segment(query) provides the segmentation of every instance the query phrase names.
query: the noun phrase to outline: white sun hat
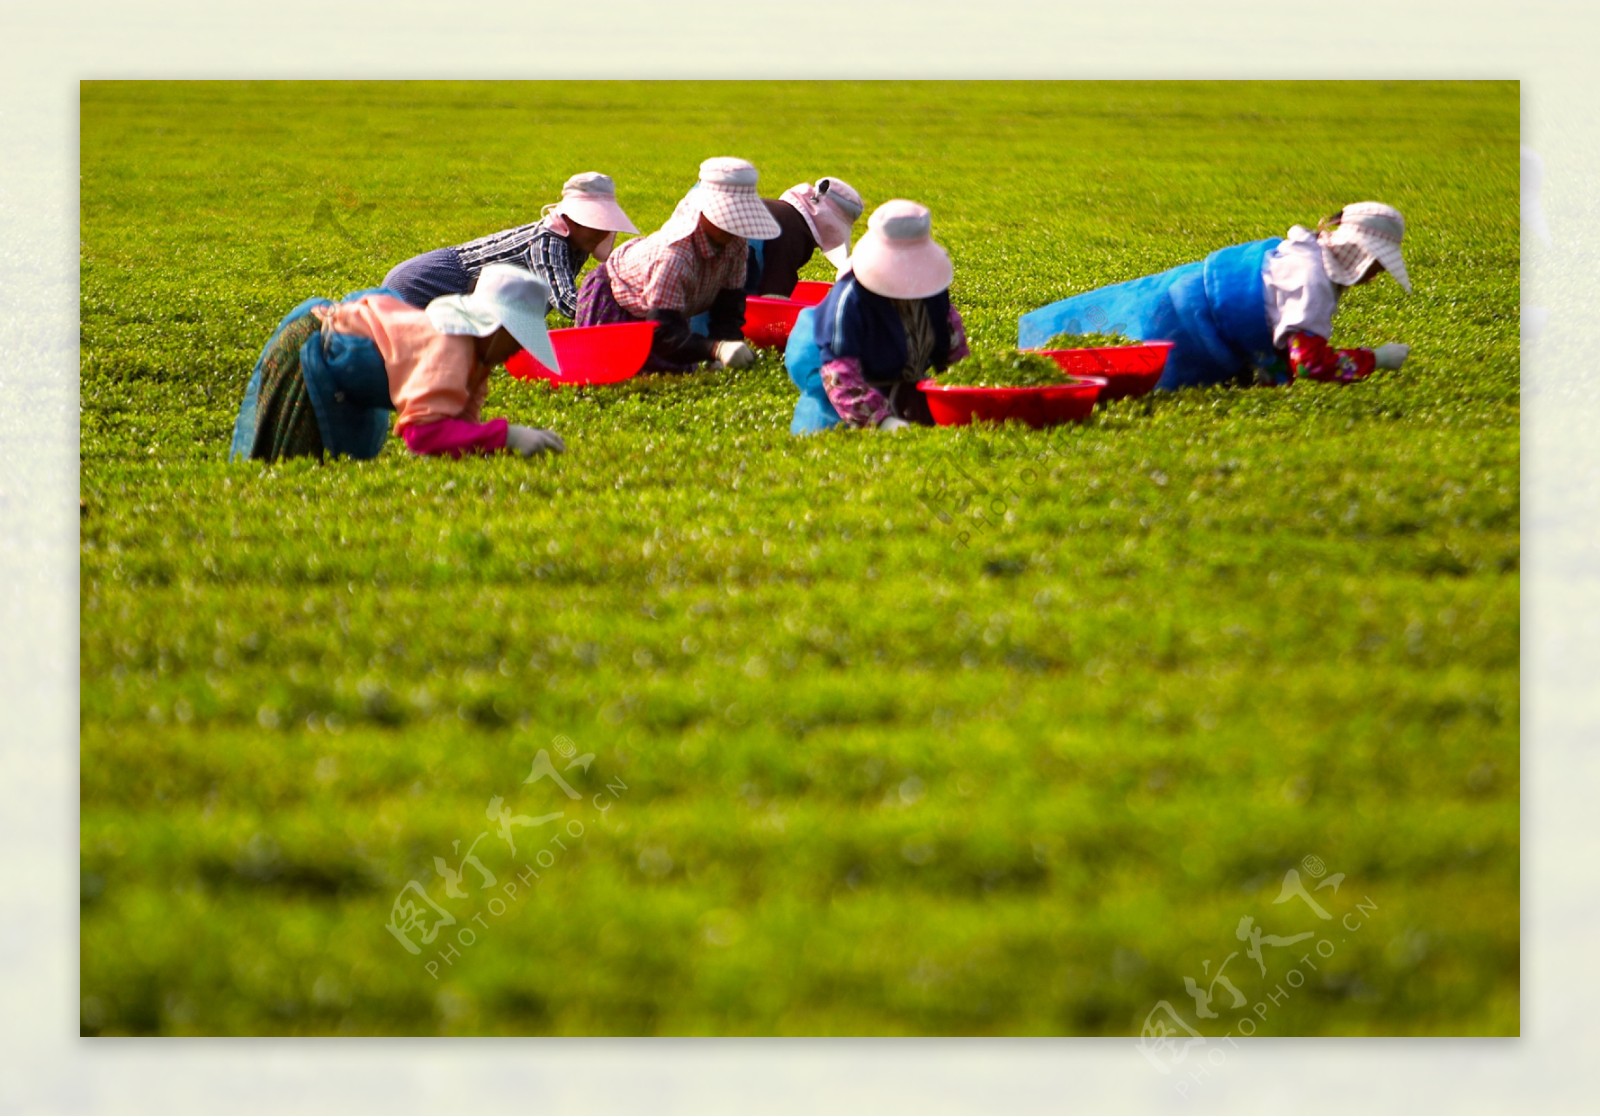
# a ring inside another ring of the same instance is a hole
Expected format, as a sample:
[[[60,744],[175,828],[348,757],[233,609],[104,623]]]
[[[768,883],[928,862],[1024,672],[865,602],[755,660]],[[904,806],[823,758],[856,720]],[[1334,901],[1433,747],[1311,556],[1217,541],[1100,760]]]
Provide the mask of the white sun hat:
[[[672,216],[662,230],[668,241],[675,241],[692,234],[702,213],[717,228],[746,240],[766,241],[776,238],[782,230],[757,193],[758,172],[754,165],[743,159],[732,157],[713,157],[700,164],[698,181],[678,204]]]
[[[849,184],[834,177],[824,177],[815,184],[801,183],[785,191],[780,197],[802,215],[824,257],[839,270],[845,269],[848,261],[853,226],[865,210],[860,194]]]
[[[953,277],[953,267],[946,250],[931,238],[931,211],[915,201],[894,199],[878,207],[869,218],[867,231],[856,245],[850,260],[852,273],[867,290],[887,298],[910,299],[930,297],[948,288]]]
[[[428,303],[426,314],[436,329],[445,334],[487,337],[503,326],[524,349],[552,371],[560,371],[545,320],[550,301],[550,288],[545,281],[527,270],[513,265],[497,263],[485,266],[480,273],[474,290],[470,294],[441,296]]]
[[[1330,278],[1337,284],[1348,287],[1361,278],[1373,261],[1378,262],[1409,295],[1412,289],[1401,252],[1405,221],[1396,208],[1377,202],[1362,202],[1347,206],[1327,222],[1317,235],[1323,247],[1324,263]]]

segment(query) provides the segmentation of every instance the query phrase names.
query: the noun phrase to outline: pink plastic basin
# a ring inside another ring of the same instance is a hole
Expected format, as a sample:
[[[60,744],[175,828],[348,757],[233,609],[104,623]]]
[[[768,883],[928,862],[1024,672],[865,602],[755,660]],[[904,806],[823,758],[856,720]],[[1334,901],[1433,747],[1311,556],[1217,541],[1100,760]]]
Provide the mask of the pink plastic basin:
[[[785,346],[789,335],[800,312],[806,304],[789,299],[755,296],[746,297],[744,336],[754,348],[776,348]]]
[[[555,384],[608,384],[628,379],[639,372],[648,357],[656,322],[637,322],[551,330],[549,336],[562,372],[554,373],[525,350],[520,350],[505,362],[509,374],[520,379],[543,379]]]
[[[1152,390],[1160,379],[1173,342],[1168,341],[1147,341],[1138,345],[1037,351],[1055,361],[1063,371],[1075,376],[1103,377],[1107,383],[1100,396],[1101,402],[1122,398],[1142,395]]]
[[[1073,421],[1082,421],[1089,416],[1105,384],[1100,377],[1086,377],[1067,384],[1029,387],[987,387],[939,384],[931,380],[920,381],[918,386],[927,396],[930,411],[936,423],[942,426],[963,426],[975,421],[1020,421],[1035,429]]]

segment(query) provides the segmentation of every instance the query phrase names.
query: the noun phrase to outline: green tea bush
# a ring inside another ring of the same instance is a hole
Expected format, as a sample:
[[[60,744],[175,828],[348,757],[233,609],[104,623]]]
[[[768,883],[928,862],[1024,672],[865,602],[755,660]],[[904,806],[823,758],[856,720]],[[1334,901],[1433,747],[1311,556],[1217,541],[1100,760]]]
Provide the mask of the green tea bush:
[[[1052,359],[1034,353],[1011,349],[998,351],[975,350],[965,359],[955,363],[934,377],[940,384],[971,385],[995,387],[1032,387],[1069,383],[1072,379]]]
[[[85,1034],[1135,1035],[1163,1000],[1214,1036],[1241,1017],[1219,984],[1213,1021],[1196,1017],[1184,982],[1225,971],[1255,1006],[1322,937],[1337,948],[1254,1024],[1263,1035],[1518,1034],[1520,986],[1519,98],[1516,83],[837,83],[84,83],[81,90],[80,1019]],[[978,353],[1014,346],[1019,315],[1061,297],[1186,262],[1371,197],[1402,209],[1413,296],[1382,280],[1343,299],[1335,342],[1412,344],[1406,368],[1348,386],[1188,390],[1114,402],[1083,423],[1030,432],[1014,425],[788,435],[796,390],[773,353],[749,368],[561,390],[496,376],[485,413],[558,430],[570,449],[554,459],[417,460],[396,439],[372,462],[227,463],[225,447],[251,366],[275,323],[301,299],[369,287],[407,256],[532,220],[574,171],[604,170],[640,229],[664,223],[706,156],[754,160],[764,195],[830,173],[856,184],[871,208],[894,196],[925,201],[956,266],[951,292]],[[453,919],[413,955],[388,927],[401,901],[439,922],[410,883]],[[1243,916],[1271,935],[1316,937],[1251,959],[1236,932]],[[1290,869],[1331,919],[1280,896]],[[578,799],[535,766],[540,750]]]
[[[1142,345],[1140,341],[1115,334],[1101,333],[1061,333],[1051,337],[1041,348],[1049,350],[1119,347]]]

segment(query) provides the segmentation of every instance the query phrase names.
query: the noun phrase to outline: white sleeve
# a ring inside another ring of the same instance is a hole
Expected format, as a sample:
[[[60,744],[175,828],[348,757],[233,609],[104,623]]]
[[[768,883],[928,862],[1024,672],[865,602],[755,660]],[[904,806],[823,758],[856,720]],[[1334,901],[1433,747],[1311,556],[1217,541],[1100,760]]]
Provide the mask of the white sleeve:
[[[1304,331],[1326,339],[1331,338],[1333,313],[1337,304],[1336,291],[1323,266],[1321,248],[1312,233],[1297,226],[1268,256],[1263,268],[1266,308],[1275,347],[1284,347],[1291,332]]]

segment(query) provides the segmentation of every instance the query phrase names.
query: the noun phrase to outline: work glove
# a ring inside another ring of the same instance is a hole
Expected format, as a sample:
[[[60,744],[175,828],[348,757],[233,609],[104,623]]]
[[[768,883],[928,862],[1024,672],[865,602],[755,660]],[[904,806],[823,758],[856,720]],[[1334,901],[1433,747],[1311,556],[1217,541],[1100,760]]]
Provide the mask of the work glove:
[[[885,431],[897,431],[904,428],[910,427],[912,424],[905,420],[895,416],[888,415],[878,423],[878,429]]]
[[[737,340],[723,340],[714,343],[714,351],[716,359],[722,367],[733,368],[745,368],[754,364],[757,356],[746,342]]]
[[[518,425],[508,425],[506,439],[507,448],[526,458],[542,452],[564,453],[565,449],[564,441],[553,431]]]
[[[1374,351],[1376,368],[1399,369],[1409,354],[1409,345],[1400,343],[1389,343],[1379,346]]]

